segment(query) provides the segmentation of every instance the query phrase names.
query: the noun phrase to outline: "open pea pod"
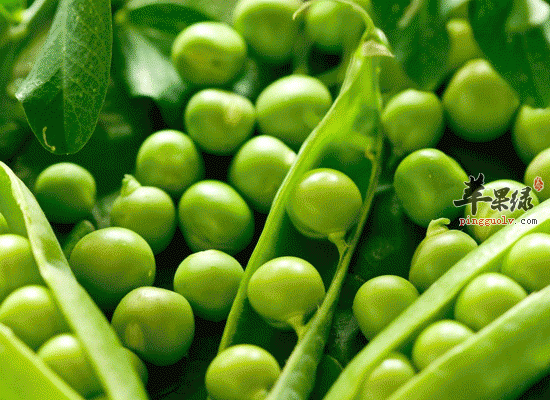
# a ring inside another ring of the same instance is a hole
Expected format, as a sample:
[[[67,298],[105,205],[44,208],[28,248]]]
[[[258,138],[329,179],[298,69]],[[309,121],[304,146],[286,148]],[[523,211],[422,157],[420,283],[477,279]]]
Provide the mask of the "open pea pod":
[[[59,307],[74,335],[78,337],[102,385],[104,392],[113,400],[134,400],[147,399],[147,394],[109,322],[75,278],[48,221],[30,191],[5,164],[0,162],[0,213],[4,215],[11,232],[28,238],[37,265],[44,281],[51,291]],[[4,394],[3,387],[13,385],[17,388],[22,385],[30,384],[31,374],[33,385],[56,388],[56,391],[46,392],[41,397],[18,397],[27,399],[36,398],[43,400],[80,399],[76,393],[72,393],[56,380],[34,353],[28,352],[10,336],[9,329],[2,327],[0,331],[0,356],[6,350],[13,356],[0,358],[0,369],[2,377],[0,381],[0,393]],[[30,368],[22,370],[21,366],[23,361]]]
[[[256,344],[270,351],[280,363],[285,365],[281,375],[266,399],[306,399],[313,387],[316,368],[322,355],[339,295],[353,251],[367,217],[380,173],[383,144],[383,138],[378,126],[378,117],[380,109],[380,94],[378,88],[377,69],[378,57],[389,54],[379,37],[368,15],[364,14],[367,28],[349,66],[341,91],[328,112],[301,147],[295,163],[288,173],[275,198],[261,235],[247,265],[245,274],[230,313],[220,345],[220,351],[230,346],[243,343]],[[295,333],[275,329],[262,320],[251,307],[247,297],[247,287],[252,274],[267,261],[280,256],[293,256],[302,258],[314,265],[320,273],[328,290],[322,304],[307,324],[298,342]],[[299,233],[293,225],[286,211],[287,204],[301,178],[310,170],[323,167],[337,169],[348,175],[362,192],[363,203],[358,221],[345,235],[338,248],[330,241],[309,239]]]
[[[534,225],[524,224],[510,225],[497,232],[458,262],[380,333],[349,363],[324,399],[327,400],[354,400],[359,393],[363,382],[377,365],[393,351],[399,350],[411,343],[422,329],[445,315],[451,308],[462,288],[478,275],[487,272],[495,272],[499,270],[501,261],[513,244],[525,235],[536,232],[550,232],[550,201],[545,201],[523,215],[522,219],[535,219],[538,223]],[[550,363],[550,343],[546,340],[533,339],[532,348],[525,335],[539,335],[538,329],[547,333],[548,324],[537,316],[529,323],[525,323],[525,318],[530,318],[528,314],[519,314],[533,312],[527,305],[540,302],[542,315],[549,311],[543,311],[548,305],[548,290],[546,289],[509,310],[510,325],[499,318],[479,332],[471,339],[458,346],[440,360],[413,379],[414,382],[426,380],[425,376],[432,371],[431,384],[445,386],[455,379],[448,379],[448,374],[441,372],[439,376],[434,370],[439,366],[454,368],[451,359],[463,348],[465,352],[463,356],[485,348],[490,353],[492,348],[500,347],[493,342],[498,335],[498,341],[506,341],[509,329],[512,341],[501,345],[514,347],[514,339],[527,345],[514,351],[520,352],[526,358],[523,362],[528,363],[534,350],[537,357],[544,356],[547,360],[534,362],[530,367],[537,366],[535,371],[529,368],[529,379],[534,379],[547,370]],[[507,358],[498,365],[503,374],[493,386],[481,385],[467,385],[470,398],[500,398],[491,396],[490,390],[498,391],[494,386],[504,385],[505,379],[515,383],[518,364],[511,363],[512,368],[503,368],[509,362]],[[491,357],[488,357],[486,368],[491,371]],[[528,328],[533,321],[540,321],[533,329]],[[489,355],[484,352],[476,362]],[[403,395],[397,398],[416,398]],[[537,353],[543,347],[545,352]],[[476,361],[472,359],[472,369]],[[474,347],[466,349],[470,344]],[[524,326],[529,332],[523,331]]]

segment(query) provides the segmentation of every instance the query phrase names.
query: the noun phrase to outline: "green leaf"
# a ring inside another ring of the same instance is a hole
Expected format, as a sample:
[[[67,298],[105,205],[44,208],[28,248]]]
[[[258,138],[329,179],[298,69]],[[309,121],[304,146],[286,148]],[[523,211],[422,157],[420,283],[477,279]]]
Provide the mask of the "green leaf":
[[[28,121],[37,138],[46,149],[55,154],[68,154],[77,152],[86,144],[93,132],[106,94],[109,76],[112,44],[111,9],[109,0],[62,0],[56,14],[46,42],[31,72],[15,95],[23,104]]]

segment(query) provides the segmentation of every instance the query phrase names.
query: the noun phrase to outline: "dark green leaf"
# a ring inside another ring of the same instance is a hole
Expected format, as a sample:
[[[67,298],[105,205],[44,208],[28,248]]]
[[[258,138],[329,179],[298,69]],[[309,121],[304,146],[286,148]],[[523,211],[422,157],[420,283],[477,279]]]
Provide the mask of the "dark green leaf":
[[[23,104],[31,128],[42,145],[54,154],[68,154],[77,152],[86,144],[93,132],[106,94],[109,76],[112,42],[111,9],[109,0],[63,0],[60,4],[46,42],[31,72],[19,89],[16,96]]]

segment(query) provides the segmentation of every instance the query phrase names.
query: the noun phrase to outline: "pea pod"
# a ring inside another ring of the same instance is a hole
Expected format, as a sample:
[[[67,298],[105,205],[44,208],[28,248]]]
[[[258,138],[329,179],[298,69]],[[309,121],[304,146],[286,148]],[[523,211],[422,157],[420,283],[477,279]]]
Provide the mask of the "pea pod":
[[[4,163],[0,163],[0,213],[4,215],[12,232],[25,237],[29,240],[35,260],[44,281],[51,291],[72,332],[78,337],[93,366],[106,394],[112,399],[128,400],[147,399],[147,395],[121,344],[105,317],[86,292],[75,279],[59,244],[45,216],[29,190]],[[1,342],[10,343],[9,349],[13,356],[0,359],[0,370],[4,371],[0,383],[0,393],[4,393],[3,385],[18,387],[29,378],[28,371],[21,368],[20,360],[25,360],[25,364],[31,366],[39,365],[35,354],[24,351],[10,337],[9,330],[0,329]],[[55,400],[63,397],[57,397],[62,390],[42,368],[32,367],[41,371],[32,384],[47,387],[59,387],[58,393],[53,392],[37,397],[45,400]],[[73,396],[68,398],[79,399]]]
[[[378,128],[378,117],[380,109],[380,94],[378,88],[376,68],[378,61],[376,56],[389,54],[379,38],[368,16],[364,14],[367,29],[352,59],[339,95],[326,115],[304,142],[295,162],[278,191],[258,242],[250,258],[236,298],[230,313],[220,345],[220,351],[234,344],[245,343],[255,344],[271,351],[281,364],[286,360],[285,366],[280,377],[266,399],[306,399],[313,388],[316,367],[322,355],[330,327],[331,321],[352,254],[366,220],[380,173],[383,138]],[[292,333],[278,331],[267,324],[253,311],[247,298],[247,285],[253,273],[269,260],[281,256],[295,256],[307,260],[318,269],[328,290],[324,301],[305,327],[303,334],[294,348],[295,340]],[[307,172],[321,167],[339,169],[351,178],[363,194],[363,203],[358,220],[340,240],[335,240],[338,245],[338,249],[327,240],[321,241],[305,237],[294,227],[286,212],[287,206],[296,187]]]
[[[384,330],[373,339],[348,365],[325,398],[325,400],[353,400],[360,389],[362,382],[379,363],[384,358],[391,352],[410,344],[420,331],[434,321],[439,319],[449,311],[462,288],[473,279],[482,273],[499,271],[501,261],[513,244],[525,235],[535,232],[548,232],[550,228],[550,202],[546,201],[535,207],[522,217],[537,219],[538,224],[534,225],[522,224],[510,225],[499,231],[459,261]],[[484,393],[477,393],[475,398],[486,398]],[[509,371],[511,375],[517,373],[515,368]],[[487,329],[493,329],[494,325],[489,325]],[[443,380],[437,384],[446,385]],[[483,391],[482,387],[472,389]]]

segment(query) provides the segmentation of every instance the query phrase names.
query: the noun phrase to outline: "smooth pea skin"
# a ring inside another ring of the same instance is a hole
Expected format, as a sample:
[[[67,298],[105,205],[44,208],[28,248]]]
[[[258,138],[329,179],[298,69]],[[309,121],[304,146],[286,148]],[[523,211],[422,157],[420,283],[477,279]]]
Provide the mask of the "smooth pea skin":
[[[110,216],[112,226],[127,228],[137,233],[147,241],[155,255],[163,251],[171,241],[176,229],[176,211],[174,203],[171,197],[160,188],[149,186],[141,186],[137,180],[131,175],[125,175],[120,193],[113,203]]]
[[[527,295],[526,291],[517,283],[505,275],[498,273],[485,273],[472,280],[462,291],[459,295],[455,303],[454,314],[456,320],[466,325],[475,331],[480,330],[525,298]]]
[[[512,139],[518,155],[525,163],[529,163],[534,157],[542,151],[550,147],[550,108],[538,109],[523,105],[516,118],[512,131]]]
[[[447,57],[447,71],[454,71],[466,62],[472,59],[483,57],[483,54],[473,35],[472,27],[466,18],[453,18],[446,23],[446,29],[449,36],[449,49]]]
[[[486,142],[495,139],[503,134],[509,126],[519,104],[519,99],[517,95],[507,82],[500,76],[486,60],[476,59],[467,62],[462,68],[458,70],[449,83],[443,95],[443,105],[448,117],[449,123],[454,133],[466,140],[473,142]]]
[[[207,250],[189,255],[179,264],[174,277],[174,291],[185,297],[191,305],[194,314],[204,319],[216,322],[226,319],[236,295],[244,273],[243,269],[239,262],[231,256],[218,250]]]
[[[9,294],[14,290],[25,285],[38,284],[42,283],[42,279],[32,253],[31,247],[28,239],[22,236],[13,234],[0,234],[0,303]]]
[[[539,153],[529,164],[525,172],[524,183],[528,186],[535,188],[538,199],[542,202],[550,198],[550,146],[549,148]],[[542,187],[538,186],[542,184]]]
[[[244,144],[235,155],[231,163],[228,176],[230,184],[237,189],[255,210],[264,213],[268,213],[277,192],[281,184],[294,162],[297,154],[280,140],[272,136],[262,135],[251,139]]]
[[[333,235],[341,235],[348,231],[357,220],[362,204],[362,197],[358,188],[351,178],[339,171],[327,168],[320,168],[306,172],[296,187],[287,205],[287,212],[297,230],[306,236],[320,239],[329,238]]]
[[[89,215],[96,201],[96,183],[94,178],[87,170],[80,166],[72,163],[57,163],[48,167],[39,174],[34,186],[34,192],[35,196],[46,216],[51,222],[62,223],[74,223],[79,221]]]
[[[156,268],[154,255],[150,247],[142,237],[133,231],[125,228],[117,227],[111,227],[94,231],[83,237],[75,246],[70,255],[69,263],[78,281],[88,292],[99,307],[107,311],[112,311],[123,297],[133,289],[142,286],[152,285],[155,277]]]
[[[298,36],[300,23],[298,19],[292,17],[301,5],[300,0],[240,0],[236,5],[233,12],[233,26],[260,57],[270,62],[277,63],[283,62],[290,57]]]
[[[192,185],[183,195],[178,206],[178,211],[180,226],[184,237],[191,250],[195,252],[212,249],[217,249],[232,255],[244,249],[252,239],[254,228],[254,221],[252,213],[245,201],[232,187],[221,181],[205,180]]]
[[[33,285],[29,285],[20,288],[14,291],[4,300],[0,306],[0,322],[12,329],[15,334],[32,349],[36,350],[47,340],[56,334],[68,331],[69,329],[49,289],[43,286]]]
[[[210,397],[214,400],[261,400],[265,397],[278,378],[281,372],[278,362],[269,352],[258,346],[246,344],[240,344],[228,348],[216,356],[207,369],[205,379],[206,388]]]
[[[441,320],[432,324],[422,331],[415,341],[412,350],[412,359],[416,367],[421,371],[438,358],[454,347],[472,336],[474,333],[471,329],[459,322],[452,320]]]
[[[461,200],[464,188],[464,182],[468,181],[468,176],[456,161],[439,150],[427,148],[427,149],[418,150],[410,154],[401,161],[396,170],[393,183],[397,196],[407,215],[417,224],[426,228],[433,219],[442,218],[455,219],[463,210],[454,206],[453,200]]]
[[[174,197],[179,197],[190,185],[204,177],[204,162],[200,153],[190,137],[179,131],[173,130],[161,130],[147,137],[140,147],[137,155],[136,166],[136,178],[142,185],[159,187]]]
[[[538,291],[550,284],[550,234],[544,233],[533,233],[525,236],[515,243],[503,260],[501,272],[518,283],[529,292]]]
[[[332,104],[332,97],[327,87],[318,79],[303,75],[290,75],[279,79],[268,86],[261,92],[256,101],[256,109],[259,128],[263,134],[274,136],[280,139],[293,148],[298,148],[322,119]]]
[[[112,324],[124,346],[133,351],[142,359],[158,366],[172,365],[178,361],[186,355],[194,337],[195,327],[193,311],[188,301],[178,293],[165,289],[153,287],[142,287],[133,290],[120,301],[112,317]]]
[[[384,400],[390,397],[395,391],[409,380],[414,377],[416,372],[410,361],[402,353],[391,353],[388,358],[382,361],[371,373],[364,383],[361,391],[358,400]]]
[[[288,256],[273,259],[264,264],[254,272],[248,284],[247,291],[248,298],[253,309],[272,325],[283,329],[294,328],[298,333],[306,318],[314,312],[322,302],[325,296],[325,288],[321,276],[312,264],[300,258]]]
[[[419,294],[416,288],[408,281],[402,277],[390,275],[383,275],[371,279],[363,284],[356,293],[352,307],[353,313],[358,322],[360,328],[365,337],[370,340],[374,337],[390,323],[404,310],[418,298]]]
[[[194,84],[203,86],[208,85],[215,86],[224,85],[234,79],[243,66],[248,52],[244,38],[234,29],[225,23],[208,21],[192,24],[179,33],[172,45],[171,58],[176,69],[184,79]]]
[[[188,134],[199,147],[208,153],[219,155],[225,155],[233,153],[242,143],[252,135],[256,120],[256,115],[254,106],[246,97],[220,89],[205,89],[193,95],[186,106],[184,119]]]
[[[381,120],[384,131],[393,146],[393,153],[398,156],[404,155],[416,150],[435,146],[443,134],[444,121],[443,114],[443,108],[439,99],[434,93],[428,92],[424,92],[413,89],[408,89],[396,95],[388,102],[383,111],[381,116]]]
[[[42,360],[68,384],[84,397],[88,397],[101,393],[102,387],[88,358],[78,339],[73,334],[62,334],[53,337],[41,346],[37,353]]]
[[[477,242],[466,233],[458,230],[450,230],[445,226],[451,222],[447,219],[443,219],[433,220],[428,227],[426,238],[419,244],[414,253],[411,262],[411,266],[409,274],[409,281],[421,292],[426,290],[440,277],[456,263],[471,251],[477,247]]]

